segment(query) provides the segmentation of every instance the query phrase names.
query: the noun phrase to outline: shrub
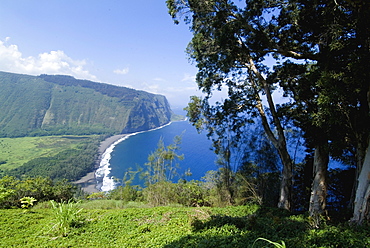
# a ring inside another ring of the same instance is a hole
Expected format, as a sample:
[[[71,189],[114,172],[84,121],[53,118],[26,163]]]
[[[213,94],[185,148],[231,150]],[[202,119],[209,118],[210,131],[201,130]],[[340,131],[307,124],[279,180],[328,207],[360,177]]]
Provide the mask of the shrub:
[[[0,208],[21,207],[21,202],[18,200],[25,197],[32,197],[39,202],[49,201],[50,200],[67,201],[72,198],[74,193],[77,187],[66,180],[54,182],[49,178],[41,177],[36,177],[34,178],[28,177],[21,180],[11,176],[5,176],[0,179]]]
[[[22,203],[21,207],[25,209],[28,209],[34,205],[34,202],[38,201],[33,197],[24,197],[20,199],[21,205]]]
[[[132,186],[128,184],[124,185],[126,186],[119,186],[116,188],[110,191],[107,198],[110,199],[117,200],[121,200],[125,202],[134,201],[135,201],[141,198],[141,194],[140,187],[138,186]]]
[[[206,190],[204,188],[201,181],[198,181],[194,180],[187,182],[189,181],[182,180],[177,183],[177,189],[176,187],[177,195],[177,203],[178,203],[184,206],[192,207],[209,206],[209,204],[205,199]]]
[[[163,181],[152,184],[151,184],[146,188],[143,190],[143,194],[144,198],[148,203],[149,205],[154,206],[164,206],[168,205],[172,203],[177,203],[177,201],[176,184],[166,181]]]
[[[52,230],[59,235],[66,236],[67,236],[70,230],[70,228],[79,226],[83,223],[82,220],[83,220],[80,214],[82,210],[82,208],[78,208],[78,203],[75,203],[70,200],[71,201],[65,202],[63,201],[59,203],[52,201],[51,202],[53,208],[54,218],[55,223],[52,227]]]

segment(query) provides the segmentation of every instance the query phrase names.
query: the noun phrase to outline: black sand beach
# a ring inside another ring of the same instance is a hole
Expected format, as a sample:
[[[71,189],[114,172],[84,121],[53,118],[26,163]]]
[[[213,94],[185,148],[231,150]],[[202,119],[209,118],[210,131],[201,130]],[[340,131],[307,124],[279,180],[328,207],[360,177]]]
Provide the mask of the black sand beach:
[[[80,185],[83,191],[90,194],[91,193],[98,192],[100,191],[96,188],[97,184],[97,181],[95,177],[95,171],[89,173],[77,181],[73,182],[76,184]],[[126,134],[122,134],[120,135],[116,135],[112,136],[101,142],[98,152],[99,154],[97,162],[95,169],[97,169],[99,166],[101,159],[101,157],[106,150],[108,148],[117,141],[122,138],[126,136]]]

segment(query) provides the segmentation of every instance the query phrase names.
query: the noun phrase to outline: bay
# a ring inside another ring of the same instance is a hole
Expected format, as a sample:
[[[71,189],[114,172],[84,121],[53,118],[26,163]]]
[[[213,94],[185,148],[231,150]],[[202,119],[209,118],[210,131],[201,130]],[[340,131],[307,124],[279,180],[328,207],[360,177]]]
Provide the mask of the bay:
[[[109,165],[110,169],[109,177],[123,180],[124,176],[129,170],[136,171],[139,166],[145,169],[145,164],[148,159],[148,155],[156,150],[158,142],[162,138],[165,146],[172,144],[173,140],[176,135],[182,135],[182,140],[178,154],[184,154],[184,160],[178,161],[179,167],[177,170],[179,176],[173,180],[176,181],[184,175],[185,171],[190,169],[191,175],[184,178],[187,180],[199,180],[210,170],[215,170],[218,168],[215,164],[216,156],[211,149],[211,142],[204,133],[199,134],[195,128],[187,121],[182,121],[178,122],[174,122],[168,125],[158,129],[139,133],[132,135],[116,144],[110,155]],[[132,185],[144,185],[137,174]],[[112,189],[106,186],[104,191]]]

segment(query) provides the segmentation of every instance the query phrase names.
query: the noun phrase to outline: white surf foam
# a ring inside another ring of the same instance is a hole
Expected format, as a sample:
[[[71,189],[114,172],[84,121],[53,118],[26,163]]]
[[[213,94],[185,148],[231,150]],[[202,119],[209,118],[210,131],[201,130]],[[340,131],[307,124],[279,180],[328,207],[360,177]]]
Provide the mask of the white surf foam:
[[[172,122],[169,123],[154,129],[133,133],[125,136],[115,142],[106,149],[102,155],[100,163],[98,168],[95,173],[96,178],[100,180],[102,179],[102,183],[100,189],[102,191],[108,191],[112,190],[116,187],[116,183],[115,182],[114,177],[110,176],[110,170],[111,172],[110,164],[111,154],[113,151],[116,145],[118,144],[129,137],[137,134],[160,129],[171,124]]]

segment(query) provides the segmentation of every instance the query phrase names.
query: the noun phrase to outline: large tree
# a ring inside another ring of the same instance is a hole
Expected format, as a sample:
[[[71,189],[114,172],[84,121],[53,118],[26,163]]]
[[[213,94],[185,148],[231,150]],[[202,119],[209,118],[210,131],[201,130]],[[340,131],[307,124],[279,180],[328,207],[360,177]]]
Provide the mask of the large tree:
[[[368,174],[370,166],[366,159],[368,155],[369,135],[370,128],[369,107],[370,67],[368,62],[370,58],[370,21],[368,17],[370,13],[370,3],[364,1],[348,0],[325,1],[321,0],[312,1],[300,0],[288,1],[290,6],[280,12],[279,17],[286,22],[296,25],[288,25],[286,31],[295,34],[295,37],[303,37],[297,41],[310,47],[314,54],[311,58],[318,74],[318,78],[310,83],[316,93],[315,98],[317,109],[310,114],[315,128],[323,130],[330,141],[330,148],[333,156],[340,158],[349,150],[353,149],[356,159],[357,175],[358,184],[354,204],[354,221],[360,222],[369,217],[369,198],[370,192]],[[300,88],[307,86],[307,82],[301,77],[297,80]],[[315,140],[316,145],[320,144]]]
[[[274,67],[274,73],[271,73],[270,80],[276,84],[280,85],[284,91],[284,94],[290,97],[291,101],[280,106],[280,114],[293,121],[294,125],[301,129],[308,153],[307,156],[313,158],[313,177],[311,193],[309,204],[309,209],[310,215],[316,221],[314,226],[318,227],[321,219],[320,215],[325,214],[327,187],[327,182],[326,177],[329,159],[328,133],[332,128],[328,126],[321,125],[321,126],[316,125],[314,115],[318,113],[318,97],[322,89],[315,84],[320,76],[320,72],[319,67],[315,64],[298,64],[287,61],[282,64]]]
[[[283,165],[279,205],[280,208],[290,209],[292,176],[293,163],[288,151],[283,127],[280,121],[272,95],[274,87],[266,79],[267,69],[263,63],[264,58],[269,52],[264,49],[269,41],[267,26],[255,19],[255,15],[250,13],[248,8],[240,9],[232,1],[167,1],[171,13],[174,18],[178,15],[192,13],[184,18],[191,22],[191,26],[194,36],[188,48],[188,53],[197,63],[198,70],[197,79],[199,87],[207,96],[202,100],[201,107],[209,120],[232,121],[243,119],[247,121],[251,117],[259,116],[267,136],[278,151]],[[218,102],[214,107],[209,104],[213,89],[227,87],[228,99]],[[199,111],[192,111],[190,115],[195,122],[198,118],[193,115],[199,113]],[[268,104],[268,110],[263,104],[263,94]],[[283,52],[289,55],[289,50]]]
[[[349,0],[326,1],[322,0],[309,1],[304,0],[285,1],[286,5],[278,10],[277,26],[284,27],[276,36],[285,41],[285,45],[292,48],[296,47],[299,54],[313,62],[314,66],[304,75],[316,73],[316,77],[307,81],[305,76],[299,73],[293,76],[295,87],[292,91],[296,97],[302,90],[311,97],[300,95],[295,100],[308,115],[303,117],[307,119],[303,122],[300,115],[295,115],[295,119],[299,118],[299,126],[307,133],[311,133],[306,138],[316,147],[315,152],[319,159],[314,159],[317,161],[310,205],[314,209],[325,202],[320,202],[325,192],[321,190],[326,188],[324,180],[326,157],[324,138],[330,140],[330,150],[333,157],[341,158],[352,149],[356,158],[357,177],[358,185],[354,202],[354,221],[360,222],[365,218],[369,218],[370,182],[368,177],[370,170],[370,165],[366,160],[369,150],[369,136],[370,124],[369,113],[370,57],[370,21],[368,17],[370,13],[370,3],[365,1]],[[285,68],[285,74],[292,74],[292,73]],[[286,75],[280,78],[288,78]],[[304,104],[302,108],[302,99]],[[318,201],[314,200],[315,196]]]
[[[347,15],[345,34],[349,38],[343,38],[343,35],[336,37],[340,44],[345,44],[334,51],[338,52],[334,58],[341,64],[343,69],[339,71],[331,68],[331,72],[335,75],[335,89],[332,91],[342,93],[342,97],[338,98],[334,97],[335,101],[347,118],[347,125],[352,142],[356,150],[357,176],[357,187],[354,202],[353,216],[352,221],[359,223],[370,219],[370,120],[370,63],[370,2],[366,1],[352,0],[347,0],[337,4]]]
[[[223,0],[167,0],[170,14],[177,20],[182,17],[190,24],[194,35],[188,49],[189,54],[197,63],[198,69],[197,80],[199,87],[207,94],[202,105],[208,107],[213,88],[227,86],[228,98],[217,105],[219,110],[214,118],[230,117],[229,112],[238,117],[245,116],[246,111],[252,117],[258,115],[261,119],[267,135],[279,152],[283,165],[280,207],[289,208],[289,201],[292,163],[286,148],[286,142],[279,112],[272,100],[273,83],[280,80],[271,80],[266,76],[272,73],[266,67],[264,61],[269,54],[277,60],[285,61],[289,58],[294,59],[292,64],[315,65],[314,69],[293,76],[296,86],[292,91],[303,90],[307,81],[307,73],[316,72],[316,78],[312,78],[306,91],[312,94],[309,107],[302,98],[291,99],[297,102],[296,106],[306,107],[305,112],[292,117],[300,124],[311,144],[315,148],[318,163],[314,183],[324,190],[319,190],[316,204],[322,210],[325,204],[318,200],[325,196],[325,173],[327,165],[327,140],[339,150],[345,151],[349,147],[354,147],[357,158],[357,167],[359,171],[359,184],[356,195],[354,220],[361,221],[363,214],[358,218],[356,213],[366,213],[370,191],[366,171],[370,169],[367,161],[369,132],[369,17],[369,4],[363,1],[351,0],[248,0],[244,2]],[[262,105],[261,93],[266,95],[268,110]],[[335,133],[333,127],[339,127]]]

